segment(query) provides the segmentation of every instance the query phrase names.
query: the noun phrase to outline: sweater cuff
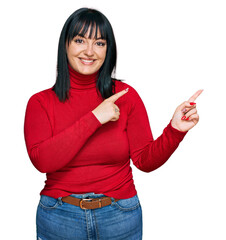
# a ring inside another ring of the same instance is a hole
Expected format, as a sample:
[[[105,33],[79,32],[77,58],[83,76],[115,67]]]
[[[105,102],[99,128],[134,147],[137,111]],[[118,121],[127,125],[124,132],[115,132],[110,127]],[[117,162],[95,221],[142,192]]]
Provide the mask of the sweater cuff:
[[[182,132],[184,131],[180,131],[172,126],[171,121],[172,123],[172,119],[171,119],[169,124],[168,125],[169,128],[173,135],[175,135],[181,142],[185,136],[188,132],[189,131]]]
[[[96,129],[100,127],[101,126],[102,126],[101,122],[99,121],[92,111],[90,111],[89,113],[88,111],[87,118],[87,125],[90,126],[91,129]]]

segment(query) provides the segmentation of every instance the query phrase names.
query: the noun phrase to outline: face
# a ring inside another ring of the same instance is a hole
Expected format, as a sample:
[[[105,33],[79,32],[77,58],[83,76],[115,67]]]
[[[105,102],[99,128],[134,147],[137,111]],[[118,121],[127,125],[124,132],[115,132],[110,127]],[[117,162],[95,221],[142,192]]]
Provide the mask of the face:
[[[104,62],[106,56],[107,44],[106,40],[102,39],[99,30],[97,36],[96,40],[94,37],[95,35],[95,31],[93,31],[93,35],[91,39],[88,38],[90,30],[90,27],[89,29],[84,37],[78,35],[73,38],[72,40],[69,44],[69,46],[68,47],[66,43],[66,48],[68,61],[71,67],[76,71],[80,73],[85,75],[89,75],[94,73],[98,71]]]

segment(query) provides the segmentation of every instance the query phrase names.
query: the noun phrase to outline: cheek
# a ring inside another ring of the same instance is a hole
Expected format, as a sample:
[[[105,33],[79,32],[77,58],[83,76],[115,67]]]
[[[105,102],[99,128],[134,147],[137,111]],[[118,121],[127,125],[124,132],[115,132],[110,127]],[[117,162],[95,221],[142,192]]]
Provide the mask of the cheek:
[[[79,53],[80,52],[76,49],[72,49],[70,52],[71,57],[77,56]]]
[[[71,57],[79,55],[79,54],[82,50],[81,47],[75,46],[73,45],[75,44],[71,44],[69,48],[68,49],[68,55],[72,56]]]

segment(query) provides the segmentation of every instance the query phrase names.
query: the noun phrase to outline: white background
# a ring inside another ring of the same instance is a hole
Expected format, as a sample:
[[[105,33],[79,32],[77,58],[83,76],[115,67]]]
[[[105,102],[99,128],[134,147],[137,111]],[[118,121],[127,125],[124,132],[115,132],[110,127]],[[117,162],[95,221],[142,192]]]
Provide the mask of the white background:
[[[136,188],[141,202],[143,213],[143,240],[160,240],[171,239],[175,240],[226,239],[226,204],[225,187],[226,181],[225,132],[225,104],[226,54],[226,10],[225,1],[194,0],[118,1],[91,0],[75,1],[8,1],[0,6],[1,42],[0,47],[1,69],[1,92],[0,96],[1,110],[0,126],[1,146],[1,208],[0,215],[2,219],[1,234],[6,239],[35,239],[35,220],[36,210],[39,199],[39,193],[44,186],[45,175],[37,171],[31,163],[26,150],[23,132],[24,116],[27,102],[31,95],[52,86],[55,82],[57,50],[60,33],[64,23],[71,13],[81,7],[93,7],[104,13],[110,21],[114,30],[118,49],[117,78],[123,79],[137,90],[147,109],[152,130],[155,139],[160,135],[170,120],[176,107],[200,89],[205,90],[196,101],[200,119],[198,125],[191,129],[169,160],[160,168],[150,173],[141,172],[131,163]]]

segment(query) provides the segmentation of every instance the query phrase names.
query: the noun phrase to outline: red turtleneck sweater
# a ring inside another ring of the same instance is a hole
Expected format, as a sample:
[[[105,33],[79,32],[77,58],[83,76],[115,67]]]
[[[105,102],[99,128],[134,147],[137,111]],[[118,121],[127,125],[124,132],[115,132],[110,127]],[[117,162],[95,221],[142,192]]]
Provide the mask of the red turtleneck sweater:
[[[90,192],[101,193],[114,198],[129,198],[134,196],[137,192],[134,184],[130,159],[136,167],[142,171],[147,172],[153,171],[166,162],[182,140],[187,132],[181,132],[172,127],[170,122],[164,130],[161,136],[154,140],[152,134],[147,113],[141,98],[133,87],[121,81],[115,81],[115,87],[116,93],[129,87],[129,91],[114,103],[120,108],[120,118],[116,121],[110,121],[102,125],[92,112],[103,100],[97,93],[96,88],[96,74],[88,75],[82,75],[76,72],[69,66],[70,81],[71,85],[70,92],[70,99],[64,103],[60,102],[55,93],[50,88],[37,93],[31,96],[27,104],[24,125],[24,133],[26,145],[29,157],[33,164],[40,172],[45,173],[47,178],[45,185],[40,194],[56,198],[66,196],[72,194],[80,194]]]

